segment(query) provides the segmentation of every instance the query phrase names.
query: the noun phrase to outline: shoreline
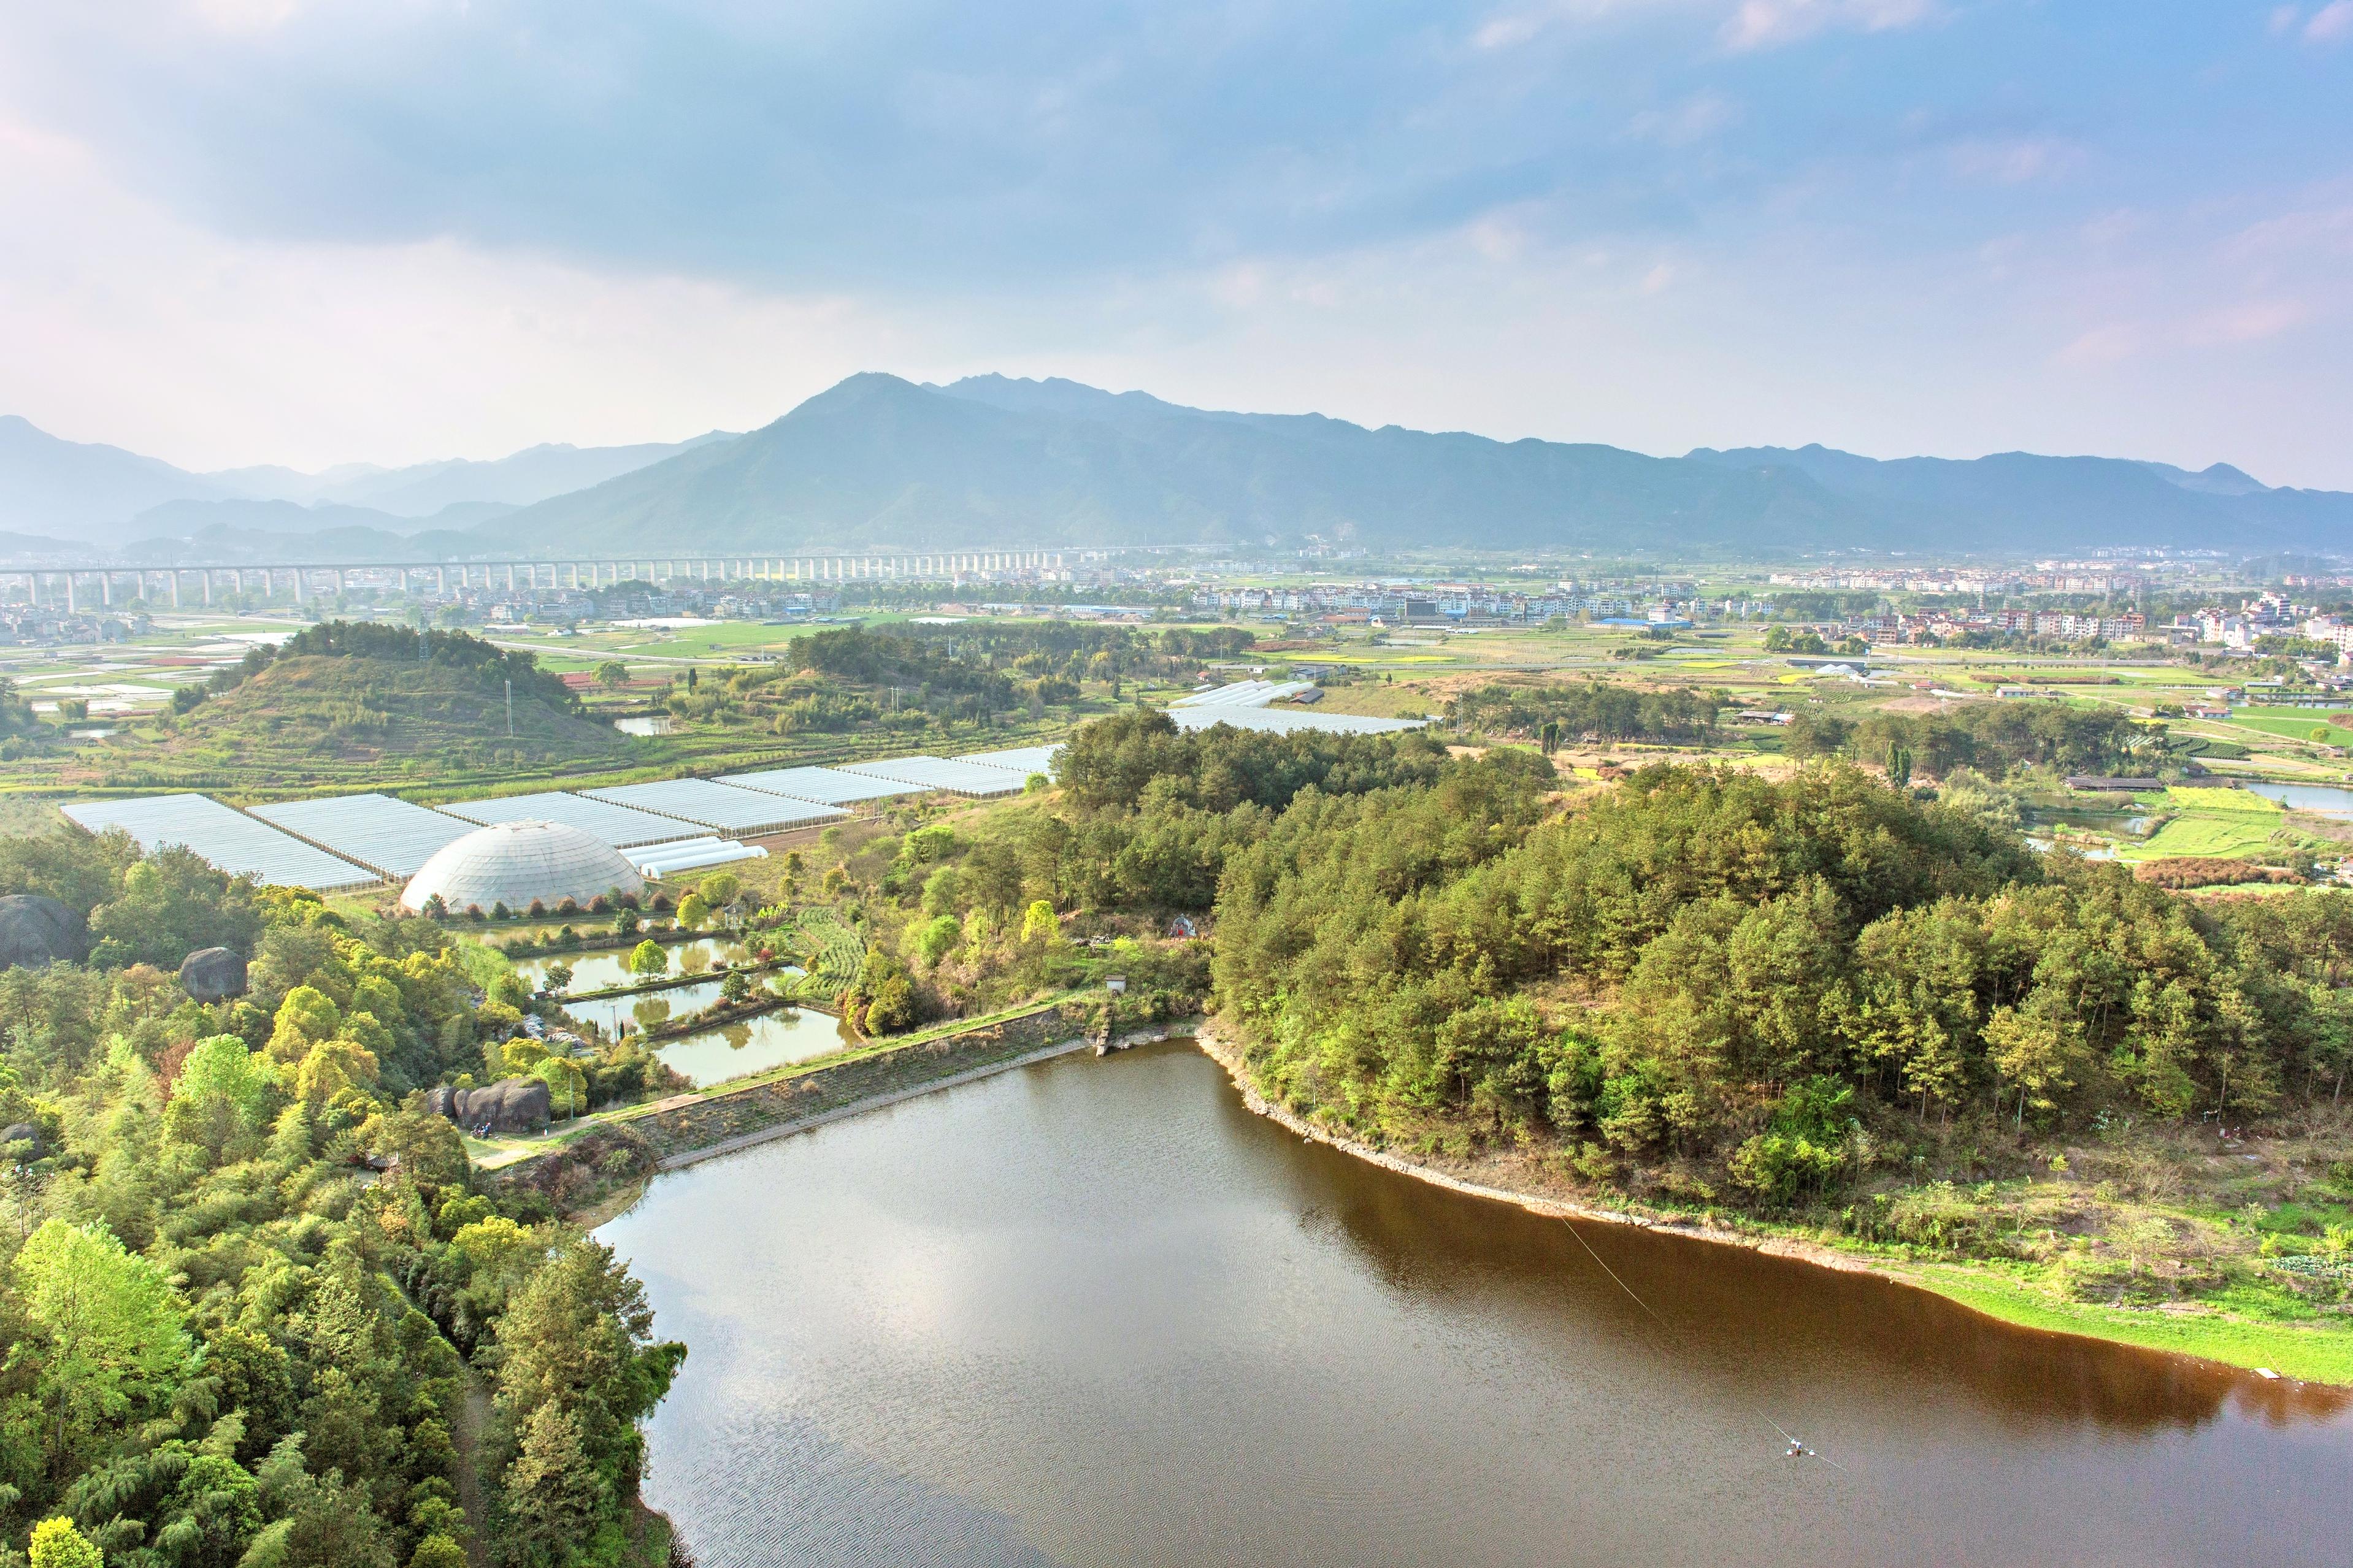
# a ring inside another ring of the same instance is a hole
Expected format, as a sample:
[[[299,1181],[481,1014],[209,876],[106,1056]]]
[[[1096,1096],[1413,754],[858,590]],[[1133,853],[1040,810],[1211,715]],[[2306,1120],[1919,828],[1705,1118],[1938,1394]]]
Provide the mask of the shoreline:
[[[2133,1313],[2059,1301],[1963,1262],[1908,1266],[1847,1252],[1821,1243],[1557,1198],[1474,1182],[1366,1144],[1318,1125],[1264,1096],[1247,1069],[1241,1050],[1205,1019],[1193,1037],[1199,1049],[1228,1074],[1250,1110],[1302,1137],[1401,1175],[1546,1216],[1625,1226],[1780,1257],[1841,1272],[1867,1274],[1936,1296],[1960,1308],[2027,1332],[2065,1334],[2208,1362],[2248,1373],[2268,1371],[2288,1381],[2353,1388],[2353,1332],[2302,1330],[2209,1314],[2199,1318]]]

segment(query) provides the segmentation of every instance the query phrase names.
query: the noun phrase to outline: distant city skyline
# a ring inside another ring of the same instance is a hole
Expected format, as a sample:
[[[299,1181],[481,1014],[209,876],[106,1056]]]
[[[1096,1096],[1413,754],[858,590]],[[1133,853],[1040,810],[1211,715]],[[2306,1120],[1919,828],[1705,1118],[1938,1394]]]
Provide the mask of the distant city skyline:
[[[314,0],[129,0],[109,7],[11,7],[0,26],[0,405],[65,438],[121,446],[193,469],[498,457],[534,443],[625,444],[757,426],[849,374],[1059,375],[1187,404],[1681,453],[1693,447],[1821,443],[1883,458],[2024,450],[2237,465],[2265,483],[2353,489],[2353,2],[2044,5],[2029,0],[1545,0],[1378,10],[1359,5],[798,5],[427,0],[390,7]]]

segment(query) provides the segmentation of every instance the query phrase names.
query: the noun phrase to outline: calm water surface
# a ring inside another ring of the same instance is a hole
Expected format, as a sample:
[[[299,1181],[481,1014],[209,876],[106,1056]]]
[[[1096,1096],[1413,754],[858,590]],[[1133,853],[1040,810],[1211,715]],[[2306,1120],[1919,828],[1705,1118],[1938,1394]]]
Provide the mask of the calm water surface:
[[[2251,792],[2280,802],[2292,809],[2337,816],[2353,816],[2353,790],[2335,786],[2250,783],[2243,786]]]
[[[851,1041],[841,1034],[838,1017],[814,1009],[787,1008],[659,1044],[655,1057],[699,1085],[714,1083],[843,1050]]]
[[[535,988],[543,984],[549,969],[560,963],[570,963],[574,972],[569,990],[575,992],[591,991],[630,984],[638,978],[627,968],[631,948],[620,948],[583,952],[544,954],[511,961],[518,974]],[[706,971],[723,960],[732,962],[743,960],[748,951],[730,939],[697,938],[686,942],[663,944],[670,958],[670,973],[675,975]]]
[[[660,1177],[638,1207],[603,1230],[646,1280],[664,1333],[693,1347],[677,1386],[651,1424],[649,1500],[676,1519],[704,1564],[2345,1564],[2353,1552],[2353,1417],[2343,1396],[2089,1342],[2009,1330],[1900,1288],[1703,1243],[1544,1219],[1367,1167],[1250,1116],[1215,1064],[1180,1046],[1051,1061]],[[1579,1246],[1577,1234],[1665,1319],[1655,1323]],[[1836,1462],[1788,1460],[1776,1422]]]

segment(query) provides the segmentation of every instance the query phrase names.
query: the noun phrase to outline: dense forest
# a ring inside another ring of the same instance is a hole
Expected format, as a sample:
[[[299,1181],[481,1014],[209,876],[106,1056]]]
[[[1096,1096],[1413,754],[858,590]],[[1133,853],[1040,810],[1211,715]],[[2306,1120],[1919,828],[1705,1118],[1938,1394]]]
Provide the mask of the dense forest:
[[[1721,712],[1734,704],[1728,694],[1682,688],[1641,689],[1589,679],[1582,683],[1492,683],[1451,698],[1444,715],[1452,723],[1493,736],[1565,742],[1639,740],[1692,742],[1712,739]]]
[[[0,1559],[43,1567],[322,1568],[461,1568],[472,1551],[515,1568],[660,1561],[659,1529],[637,1509],[640,1419],[666,1392],[683,1348],[656,1342],[642,1291],[605,1247],[552,1217],[543,1199],[477,1191],[458,1131],[406,1091],[501,1069],[525,997],[495,954],[455,945],[425,920],[346,921],[309,895],[226,877],[182,850],[143,857],[125,837],[65,834],[0,840],[0,892],[58,900],[89,958],[0,972],[0,1122],[9,1142],[0,1171],[0,1320],[10,1351],[0,1377]],[[192,1001],[174,973],[189,952],[218,945],[254,954],[242,997]]]
[[[1767,1208],[1838,1187],[1910,1127],[2024,1134],[2124,1121],[2240,1120],[2341,1093],[2353,1054],[2353,896],[2201,907],[2107,867],[2036,854],[1967,789],[1943,802],[1841,761],[1819,762],[1780,781],[1713,766],[1661,765],[1565,803],[1547,761],[1525,748],[1453,758],[1431,737],[1179,732],[1162,716],[1140,712],[1089,725],[1058,762],[1061,795],[998,841],[964,847],[935,868],[902,867],[885,890],[916,905],[905,925],[915,979],[980,906],[1010,915],[1031,899],[1079,912],[1148,909],[1210,914],[1216,1003],[1271,1089],[1380,1139],[1557,1147],[1588,1173],[1641,1184],[1683,1180]]]
[[[2045,701],[1989,701],[1957,704],[1946,714],[1914,716],[1873,710],[1855,716],[1810,706],[1796,711],[1785,733],[1786,753],[1801,759],[1845,756],[1883,763],[1895,756],[1926,777],[1939,778],[1964,767],[1996,775],[2021,766],[2045,765],[2069,772],[2152,770],[2168,762],[2166,727],[2113,710]]]
[[[1377,1133],[1405,1135],[1434,1118],[1479,1138],[1557,1140],[1593,1172],[1678,1164],[1715,1173],[1758,1203],[1783,1203],[1852,1173],[1875,1117],[2055,1129],[2107,1116],[2250,1118],[2297,1098],[2337,1096],[2353,1053],[2353,1010],[2335,987],[2353,956],[2353,900],[2335,894],[2210,912],[2105,867],[2037,856],[1979,816],[1918,800],[1850,765],[1822,765],[1780,782],[1704,767],[1648,768],[1578,811],[1547,816],[1525,770],[1474,763],[1432,786],[1299,803],[1228,868],[1219,901],[1218,996],[1249,1032],[1272,1084]]]

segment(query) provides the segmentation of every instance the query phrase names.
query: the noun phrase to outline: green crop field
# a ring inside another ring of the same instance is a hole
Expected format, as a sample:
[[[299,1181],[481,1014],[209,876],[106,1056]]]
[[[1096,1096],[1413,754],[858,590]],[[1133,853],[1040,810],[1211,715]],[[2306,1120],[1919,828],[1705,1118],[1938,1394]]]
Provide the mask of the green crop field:
[[[2313,741],[2334,746],[2353,746],[2353,730],[2329,721],[2346,718],[2345,714],[2316,710],[2248,708],[2233,711],[2230,723],[2284,738]]]
[[[2175,858],[2242,858],[2271,847],[2271,836],[2279,826],[2278,819],[2246,814],[2191,814],[2174,818],[2148,839],[2120,848],[2119,858],[2135,861]]]

